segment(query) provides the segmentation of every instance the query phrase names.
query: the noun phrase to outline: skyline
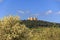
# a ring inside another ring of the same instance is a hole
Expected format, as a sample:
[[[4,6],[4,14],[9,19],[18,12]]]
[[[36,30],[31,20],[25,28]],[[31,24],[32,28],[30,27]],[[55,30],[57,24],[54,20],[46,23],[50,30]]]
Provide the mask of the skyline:
[[[37,20],[42,20],[51,22],[55,22],[60,23],[60,0],[0,0],[0,18],[3,18],[4,16],[13,15],[13,16],[18,15],[19,16],[21,20],[27,19],[29,17],[37,17],[39,19]]]

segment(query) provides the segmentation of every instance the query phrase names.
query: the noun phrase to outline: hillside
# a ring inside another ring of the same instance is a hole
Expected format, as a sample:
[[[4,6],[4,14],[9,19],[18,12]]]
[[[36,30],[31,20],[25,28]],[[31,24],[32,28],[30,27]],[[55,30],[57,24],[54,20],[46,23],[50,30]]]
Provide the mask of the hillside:
[[[60,23],[48,22],[49,21],[37,20],[34,21],[33,19],[32,21],[28,20],[23,20],[22,19],[21,24],[25,24],[26,26],[31,28],[32,27],[48,27],[55,26],[56,28],[56,26],[60,27]]]

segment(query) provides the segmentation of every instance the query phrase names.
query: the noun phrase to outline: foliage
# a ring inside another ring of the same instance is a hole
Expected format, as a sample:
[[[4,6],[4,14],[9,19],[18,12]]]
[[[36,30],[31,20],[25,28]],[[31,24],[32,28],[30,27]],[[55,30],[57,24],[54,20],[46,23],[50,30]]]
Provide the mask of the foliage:
[[[26,27],[32,28],[43,27],[53,27],[51,26],[55,25],[55,27],[60,27],[60,23],[56,23],[50,22],[39,20],[31,20],[33,21],[29,20],[22,20],[21,23],[26,25]]]
[[[0,22],[0,40],[24,40],[22,39],[26,40],[30,35],[29,34],[30,30],[26,27],[24,27],[26,26],[22,24],[22,26],[19,21],[20,21],[18,17],[8,16],[10,17],[7,17],[3,18]],[[27,30],[28,30],[28,31],[27,32]],[[24,34],[25,34],[25,35],[24,36]],[[26,37],[27,37],[27,38],[26,39]]]

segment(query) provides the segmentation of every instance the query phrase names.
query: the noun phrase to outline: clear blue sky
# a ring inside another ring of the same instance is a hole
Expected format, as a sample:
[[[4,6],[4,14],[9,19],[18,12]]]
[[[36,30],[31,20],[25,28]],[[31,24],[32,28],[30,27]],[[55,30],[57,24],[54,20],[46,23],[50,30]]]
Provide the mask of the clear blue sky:
[[[52,22],[56,22],[60,23],[60,0],[0,0],[0,18],[3,18],[4,16],[13,15],[15,16],[16,15],[20,16],[20,19],[28,19],[26,18],[33,16],[31,17],[36,17],[40,20],[43,20]]]

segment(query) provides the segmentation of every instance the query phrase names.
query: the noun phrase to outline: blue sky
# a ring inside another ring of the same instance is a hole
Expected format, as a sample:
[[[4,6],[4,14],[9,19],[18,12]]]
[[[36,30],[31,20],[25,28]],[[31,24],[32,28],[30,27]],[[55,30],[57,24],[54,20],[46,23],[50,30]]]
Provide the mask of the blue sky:
[[[21,20],[26,19],[29,17],[37,17],[39,20],[43,20],[47,21],[60,23],[60,0],[0,0],[0,18],[3,18],[5,16],[12,15],[16,16],[15,15],[21,16],[20,17]]]

